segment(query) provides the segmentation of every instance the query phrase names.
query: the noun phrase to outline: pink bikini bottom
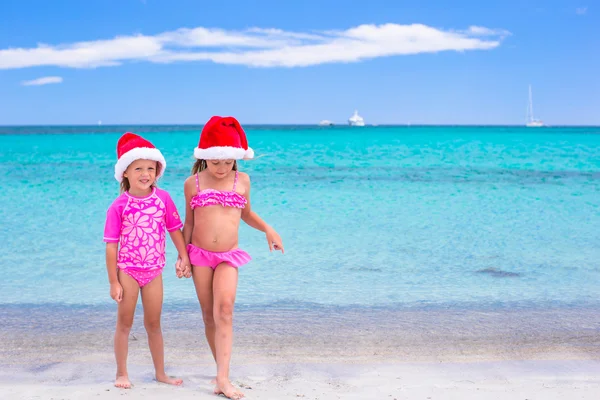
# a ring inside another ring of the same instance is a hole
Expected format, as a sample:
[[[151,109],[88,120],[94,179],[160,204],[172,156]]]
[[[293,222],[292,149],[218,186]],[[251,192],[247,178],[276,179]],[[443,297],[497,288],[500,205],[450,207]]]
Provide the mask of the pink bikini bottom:
[[[247,263],[251,260],[251,256],[247,253],[239,248],[224,252],[216,252],[208,251],[193,245],[194,244],[188,244],[187,249],[191,264],[196,267],[209,267],[214,270],[219,264],[224,262],[236,268],[237,268]]]
[[[140,288],[141,288],[149,283],[161,274],[164,268],[149,269],[145,268],[131,267],[126,267],[124,268],[120,268],[120,270],[133,278],[138,284]]]

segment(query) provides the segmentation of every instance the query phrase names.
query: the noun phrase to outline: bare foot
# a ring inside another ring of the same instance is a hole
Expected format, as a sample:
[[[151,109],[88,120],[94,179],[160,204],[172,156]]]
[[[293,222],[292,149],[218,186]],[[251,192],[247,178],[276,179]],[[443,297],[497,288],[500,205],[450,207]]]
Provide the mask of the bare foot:
[[[227,379],[221,380],[217,379],[217,385],[214,390],[214,393],[218,395],[222,395],[233,400],[237,400],[243,398],[245,394],[237,390]]]
[[[125,376],[118,376],[115,381],[114,386],[118,388],[129,389],[133,386],[129,380],[127,375],[123,375]]]
[[[169,376],[165,374],[163,375],[156,375],[156,380],[159,382],[172,385],[176,385],[177,386],[182,385],[183,381],[182,379],[169,377]]]

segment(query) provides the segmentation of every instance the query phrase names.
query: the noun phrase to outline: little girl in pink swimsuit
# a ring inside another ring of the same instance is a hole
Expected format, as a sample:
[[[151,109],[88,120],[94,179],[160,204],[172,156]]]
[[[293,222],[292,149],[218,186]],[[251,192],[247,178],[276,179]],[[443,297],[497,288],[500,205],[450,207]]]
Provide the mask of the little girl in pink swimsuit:
[[[115,386],[122,388],[131,388],[127,370],[128,340],[139,293],[141,290],[144,313],[144,324],[147,332],[149,345],[154,365],[156,381],[181,386],[182,380],[169,377],[164,370],[164,348],[160,322],[163,298],[163,287],[161,274],[165,264],[165,228],[169,233],[178,251],[181,265],[176,275],[183,277],[182,270],[189,269],[189,261],[182,233],[180,229],[183,225],[173,201],[167,192],[156,187],[156,182],[164,172],[167,164],[160,151],[148,141],[132,133],[125,133],[119,140],[117,146],[118,161],[115,166],[115,177],[121,184],[121,194],[108,209],[104,233],[104,242],[106,242],[106,260],[111,296],[118,304],[118,312],[116,330],[114,338],[114,348],[117,367]]]
[[[238,277],[238,268],[251,259],[248,253],[238,248],[238,230],[241,219],[250,226],[265,233],[270,249],[284,251],[282,241],[278,234],[250,208],[250,177],[238,171],[236,160],[253,158],[254,152],[248,145],[244,131],[234,117],[211,117],[203,128],[198,146],[193,153],[197,160],[192,169],[192,175],[185,181],[184,188],[186,200],[186,217],[183,232],[193,271],[182,265],[182,272],[187,278],[192,275],[202,311],[206,337],[217,365],[217,374],[215,392],[232,399],[238,399],[244,396],[229,380],[229,371],[232,343],[232,320]]]

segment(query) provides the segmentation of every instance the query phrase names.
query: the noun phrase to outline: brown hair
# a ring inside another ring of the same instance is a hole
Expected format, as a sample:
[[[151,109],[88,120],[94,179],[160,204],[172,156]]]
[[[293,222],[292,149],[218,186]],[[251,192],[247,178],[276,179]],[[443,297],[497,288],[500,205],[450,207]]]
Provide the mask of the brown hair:
[[[191,172],[192,176],[202,171],[207,168],[207,161],[203,159],[197,159],[192,168]],[[237,166],[237,162],[235,159],[234,161],[232,170],[236,171],[238,170]]]
[[[129,181],[128,178],[127,178],[123,176],[123,178],[120,184],[120,193],[128,192],[131,186]],[[158,177],[160,174],[162,169],[162,165],[160,162],[156,162],[156,172],[155,176]],[[152,185],[153,188],[158,186],[157,185],[157,180],[156,178],[154,182]]]

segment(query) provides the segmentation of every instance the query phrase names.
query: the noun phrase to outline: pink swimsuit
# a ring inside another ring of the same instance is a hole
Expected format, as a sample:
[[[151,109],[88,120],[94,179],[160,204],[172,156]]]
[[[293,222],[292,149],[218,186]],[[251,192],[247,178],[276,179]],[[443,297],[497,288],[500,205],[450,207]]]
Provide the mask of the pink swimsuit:
[[[158,188],[154,188],[151,194],[143,199],[135,197],[126,192],[119,196],[108,209],[104,233],[104,243],[120,243],[117,264],[118,268],[135,279],[141,288],[161,274],[165,264],[165,229],[170,232],[178,230],[183,226],[175,205],[167,192]]]
[[[188,244],[187,248],[191,263],[196,267],[202,266],[211,268],[214,270],[219,264],[224,262],[236,268],[245,264],[251,260],[250,255],[244,251],[238,248],[224,252],[214,252],[202,249],[192,244]],[[236,170],[233,188],[231,191],[220,191],[213,189],[208,189],[200,190],[198,176],[196,173],[197,194],[191,199],[190,204],[192,210],[198,207],[204,207],[218,205],[225,207],[230,207],[243,209],[247,202],[245,197],[235,191],[238,179],[238,173]]]

